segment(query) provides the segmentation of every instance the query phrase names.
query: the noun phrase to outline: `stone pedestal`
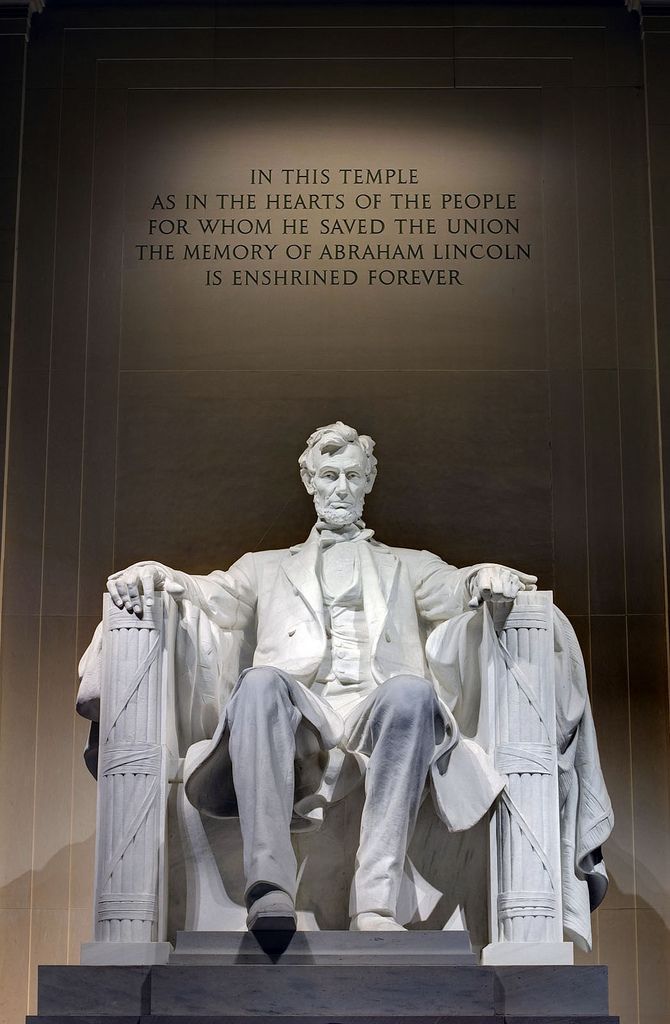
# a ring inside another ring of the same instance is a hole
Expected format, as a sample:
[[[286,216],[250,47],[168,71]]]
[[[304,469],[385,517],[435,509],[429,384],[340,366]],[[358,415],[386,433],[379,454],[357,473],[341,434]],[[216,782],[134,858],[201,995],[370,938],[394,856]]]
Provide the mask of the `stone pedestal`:
[[[261,942],[254,934],[247,931],[229,932],[178,932],[174,951],[168,959],[171,966],[206,965],[247,965],[264,963],[331,966],[412,966],[475,966],[477,962],[467,931],[421,931],[410,934],[402,932],[299,931],[291,935],[267,932]]]
[[[132,1024],[236,1024],[253,1019],[279,1018],[292,1024],[369,1024],[390,1019],[425,1024],[586,1024],[617,1024],[618,1019],[608,1015],[607,969],[602,967],[544,966],[507,967],[477,966],[466,932],[423,932],[396,933],[304,932],[282,938],[274,935],[270,946],[245,933],[180,933],[169,964],[156,966],[52,966],[39,968],[38,1016],[27,1018],[31,1024]]]

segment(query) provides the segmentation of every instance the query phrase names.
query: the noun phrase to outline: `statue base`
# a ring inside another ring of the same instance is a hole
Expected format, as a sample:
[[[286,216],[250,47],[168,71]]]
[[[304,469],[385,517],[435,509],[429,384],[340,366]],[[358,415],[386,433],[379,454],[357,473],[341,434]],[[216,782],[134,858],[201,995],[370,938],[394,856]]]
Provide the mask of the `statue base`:
[[[167,942],[94,942],[82,943],[80,950],[80,964],[87,966],[118,965],[148,965],[167,964],[173,946]]]
[[[27,1019],[30,1024],[149,1024],[186,1024],[195,1020],[205,1024],[241,1024],[250,1018],[281,1018],[287,1024],[361,1024],[361,1018],[406,1021],[410,1024],[506,1024],[522,1020],[526,1024],[617,1024],[617,1019],[608,1015],[607,972],[606,967],[477,965],[466,932],[307,932],[269,936],[261,942],[248,933],[180,933],[167,965],[44,966],[39,969],[38,1015]]]
[[[572,965],[574,961],[574,948],[572,942],[500,942],[490,944],[484,947],[481,952],[481,965]]]

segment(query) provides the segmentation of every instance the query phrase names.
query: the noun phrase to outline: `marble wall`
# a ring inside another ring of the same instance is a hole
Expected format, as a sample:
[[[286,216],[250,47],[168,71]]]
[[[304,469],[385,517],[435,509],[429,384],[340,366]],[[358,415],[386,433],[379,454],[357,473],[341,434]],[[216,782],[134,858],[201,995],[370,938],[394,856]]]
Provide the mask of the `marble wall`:
[[[0,124],[2,128],[2,149],[0,155],[0,410],[0,445],[1,461],[0,480],[4,481],[4,459],[11,331],[13,319],[13,302],[17,216],[17,200],[21,151],[22,108],[27,36],[30,20],[27,10],[16,6],[0,8]]]
[[[643,36],[650,186],[658,368],[659,417],[664,495],[665,555],[668,565],[670,481],[670,203],[666,187],[670,174],[670,10],[654,6],[643,18]],[[665,912],[647,913],[640,917],[643,926],[653,934],[657,952],[655,962],[661,964],[666,973],[666,988],[660,995],[660,1006],[670,1007],[670,939],[668,907],[669,903],[667,877],[662,889]]]
[[[618,825],[606,852],[613,885],[595,920],[595,949],[583,962],[609,964],[612,1009],[627,1024],[662,1024],[668,997],[665,963],[670,925],[667,644],[653,268],[649,208],[646,109],[663,145],[663,104],[647,98],[640,22],[621,3],[368,5],[78,4],[53,1],[33,20],[27,67],[4,545],[0,831],[0,956],[2,1015],[14,1024],[34,1005],[36,964],[73,962],[90,931],[95,792],[80,759],[86,728],[73,714],[77,659],[95,626],[104,578],[112,569],[147,556],[196,572],[227,564],[246,549],[294,544],[310,526],[310,507],[296,479],[295,460],[313,426],[341,416],[377,438],[381,469],[367,519],[391,544],[429,547],[457,565],[490,558],[535,571],[576,625],[587,658],[595,716]],[[293,294],[277,288],[243,296],[203,289],[200,268],[141,268],[131,251],[152,190],[212,189],[220,172],[235,182],[252,158],[307,159],[316,138],[321,159],[419,159],[435,188],[444,168],[455,181],[518,183],[537,258],[517,275],[490,263],[459,296],[430,289]],[[662,227],[662,212],[655,223],[656,295],[662,296]],[[656,89],[662,89],[661,39],[656,48]],[[646,39],[647,77],[653,53]]]

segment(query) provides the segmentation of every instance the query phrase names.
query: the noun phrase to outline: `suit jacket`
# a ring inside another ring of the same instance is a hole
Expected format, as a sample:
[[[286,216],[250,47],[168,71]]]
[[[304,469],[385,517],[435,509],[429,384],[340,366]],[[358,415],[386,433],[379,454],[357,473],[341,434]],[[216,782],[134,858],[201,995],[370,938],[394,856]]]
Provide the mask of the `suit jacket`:
[[[283,669],[308,687],[313,683],[327,645],[322,592],[318,572],[319,536],[314,529],[306,542],[287,549],[244,554],[227,572],[215,571],[205,578],[176,574],[189,599],[203,610],[223,630],[243,630],[254,649],[253,665],[271,665]],[[370,638],[372,675],[378,684],[395,675],[407,673],[430,678],[425,656],[425,644],[430,626],[459,614],[467,607],[467,581],[477,567],[455,569],[430,552],[390,547],[373,539],[357,542],[363,579],[364,607]]]

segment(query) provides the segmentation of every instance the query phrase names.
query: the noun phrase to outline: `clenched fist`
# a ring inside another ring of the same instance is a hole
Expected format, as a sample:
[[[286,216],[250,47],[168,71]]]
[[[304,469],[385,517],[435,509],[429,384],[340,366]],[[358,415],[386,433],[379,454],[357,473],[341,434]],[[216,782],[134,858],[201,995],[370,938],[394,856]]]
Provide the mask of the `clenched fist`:
[[[485,602],[495,603],[514,600],[520,591],[532,591],[536,589],[537,577],[533,575],[521,572],[502,565],[491,564],[480,567],[476,573],[471,577],[468,584],[471,596],[468,606],[475,608]]]

